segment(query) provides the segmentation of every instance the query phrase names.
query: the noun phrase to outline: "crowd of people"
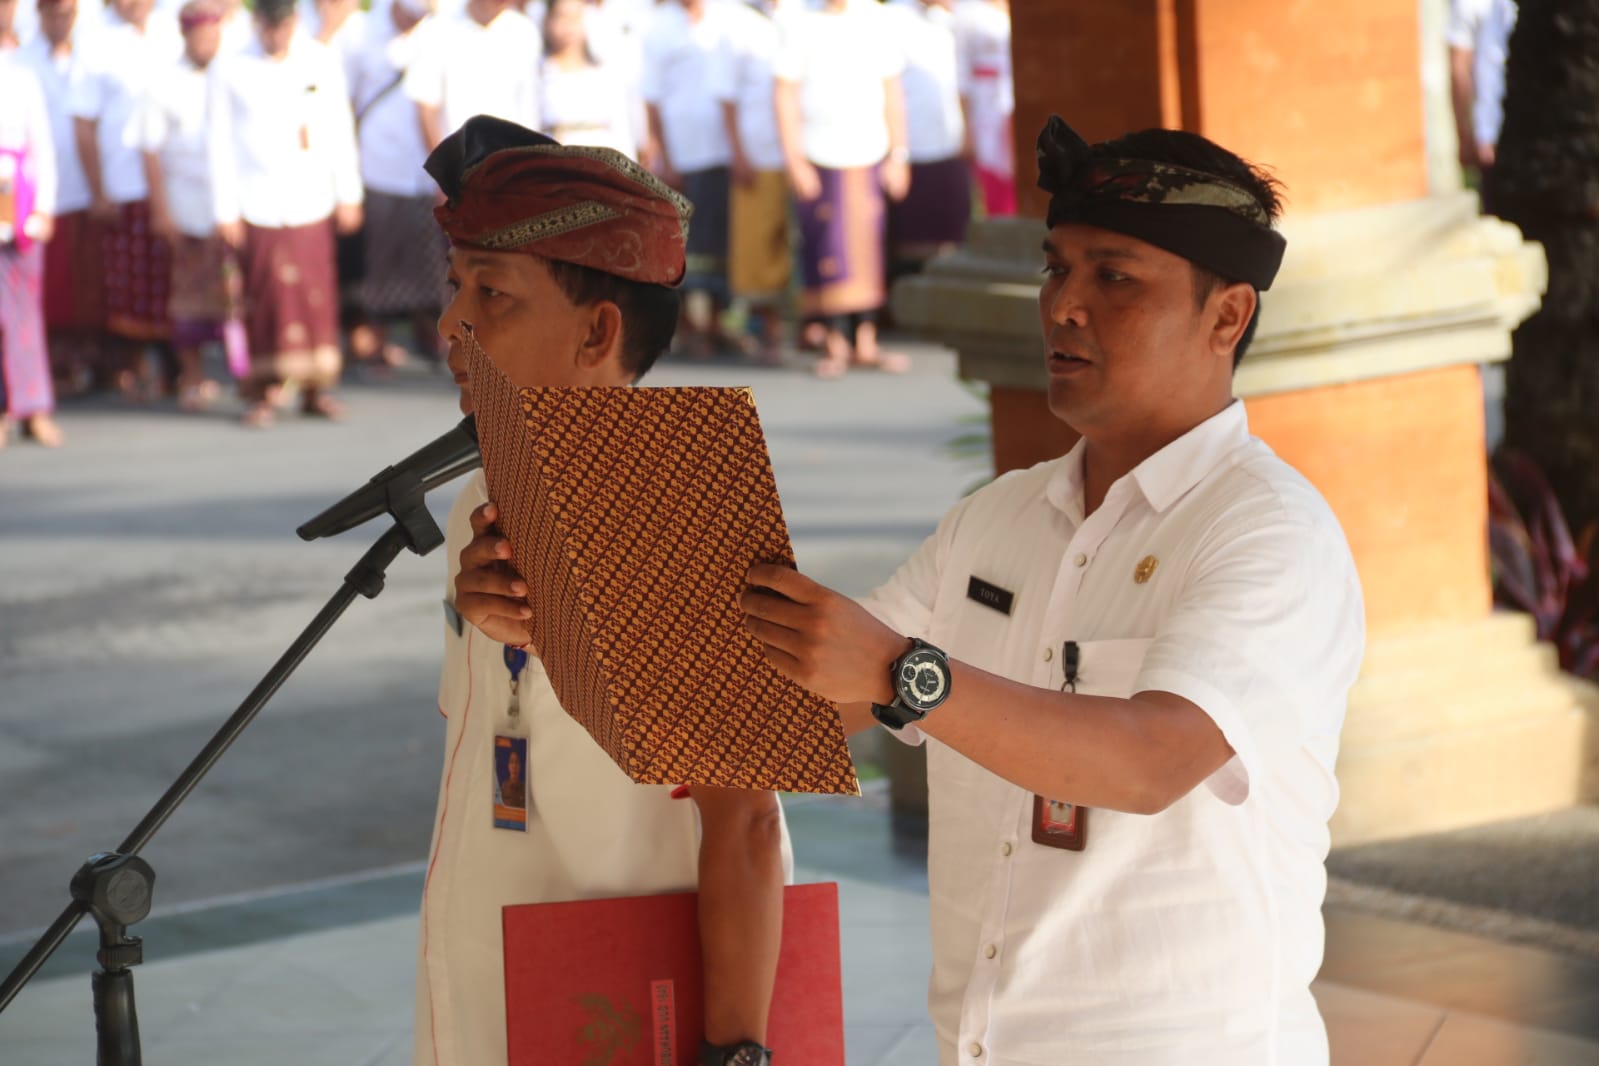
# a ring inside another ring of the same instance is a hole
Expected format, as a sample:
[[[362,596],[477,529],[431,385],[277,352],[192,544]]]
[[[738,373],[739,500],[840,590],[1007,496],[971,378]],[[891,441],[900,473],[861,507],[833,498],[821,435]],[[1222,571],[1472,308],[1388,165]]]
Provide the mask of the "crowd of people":
[[[0,445],[15,423],[42,445],[62,443],[52,412],[56,395],[100,388],[141,400],[170,391],[184,411],[208,407],[220,388],[202,369],[205,349],[221,350],[245,402],[244,423],[263,428],[293,405],[308,416],[339,417],[334,391],[346,357],[379,365],[439,356],[435,322],[446,302],[435,188],[421,167],[428,153],[476,113],[544,130],[564,145],[613,147],[684,193],[694,205],[679,352],[692,359],[721,355],[779,364],[790,322],[823,377],[858,368],[904,371],[904,357],[880,349],[876,329],[890,279],[961,241],[975,209],[994,216],[1014,211],[1008,0],[441,0],[253,0],[104,0],[0,0],[0,412]]]

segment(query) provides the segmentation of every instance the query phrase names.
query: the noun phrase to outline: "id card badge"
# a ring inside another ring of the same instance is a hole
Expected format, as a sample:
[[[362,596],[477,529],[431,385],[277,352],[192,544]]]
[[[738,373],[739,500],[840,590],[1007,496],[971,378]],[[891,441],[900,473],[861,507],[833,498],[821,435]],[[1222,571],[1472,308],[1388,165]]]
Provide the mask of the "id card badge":
[[[1081,851],[1086,847],[1088,808],[1034,794],[1032,838],[1035,843],[1062,850]],[[1062,648],[1063,691],[1075,692],[1082,650],[1075,641],[1066,641]]]
[[[510,696],[508,708],[497,728],[492,751],[494,777],[493,824],[495,828],[526,832],[529,795],[527,775],[528,761],[528,731],[520,703],[518,687],[529,656],[525,650],[506,646],[504,650],[504,661],[509,674]]]

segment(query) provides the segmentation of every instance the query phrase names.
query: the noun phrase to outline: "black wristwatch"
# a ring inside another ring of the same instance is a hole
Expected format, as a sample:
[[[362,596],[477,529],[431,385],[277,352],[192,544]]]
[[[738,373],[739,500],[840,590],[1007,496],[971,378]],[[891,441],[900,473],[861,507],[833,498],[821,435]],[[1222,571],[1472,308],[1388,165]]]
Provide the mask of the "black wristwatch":
[[[772,1050],[752,1041],[745,1041],[734,1045],[718,1046],[703,1041],[699,1058],[701,1066],[771,1066],[773,1056]]]
[[[895,730],[903,729],[906,725],[919,722],[948,698],[951,688],[951,673],[948,658],[943,651],[924,641],[912,638],[910,649],[892,663],[890,675],[897,696],[890,705],[873,704],[873,713],[879,722]]]

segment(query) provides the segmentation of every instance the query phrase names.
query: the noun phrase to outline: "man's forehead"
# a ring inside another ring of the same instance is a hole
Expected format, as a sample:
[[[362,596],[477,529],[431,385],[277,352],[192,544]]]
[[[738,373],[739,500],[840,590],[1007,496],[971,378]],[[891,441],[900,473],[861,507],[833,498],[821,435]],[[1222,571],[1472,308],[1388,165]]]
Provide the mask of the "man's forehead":
[[[1059,257],[1078,256],[1092,260],[1105,260],[1110,259],[1151,261],[1169,258],[1181,258],[1144,240],[1112,230],[1078,223],[1062,223],[1051,228],[1042,245],[1045,254]]]
[[[497,269],[515,269],[519,261],[531,261],[532,257],[517,253],[500,252],[456,246],[452,245],[448,252],[448,259],[452,267],[458,270],[483,271]]]

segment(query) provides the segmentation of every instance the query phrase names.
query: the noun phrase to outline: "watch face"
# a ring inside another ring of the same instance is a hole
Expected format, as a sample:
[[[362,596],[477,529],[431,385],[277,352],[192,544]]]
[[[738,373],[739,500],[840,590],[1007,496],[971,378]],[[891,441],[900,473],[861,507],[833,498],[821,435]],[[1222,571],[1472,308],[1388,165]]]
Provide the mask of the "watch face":
[[[943,702],[949,691],[949,674],[946,660],[938,652],[926,648],[914,650],[901,661],[898,690],[901,700],[914,709],[923,712],[929,711]]]
[[[732,1052],[725,1061],[727,1066],[767,1066],[770,1062],[769,1054],[766,1049],[755,1046],[745,1045]]]

